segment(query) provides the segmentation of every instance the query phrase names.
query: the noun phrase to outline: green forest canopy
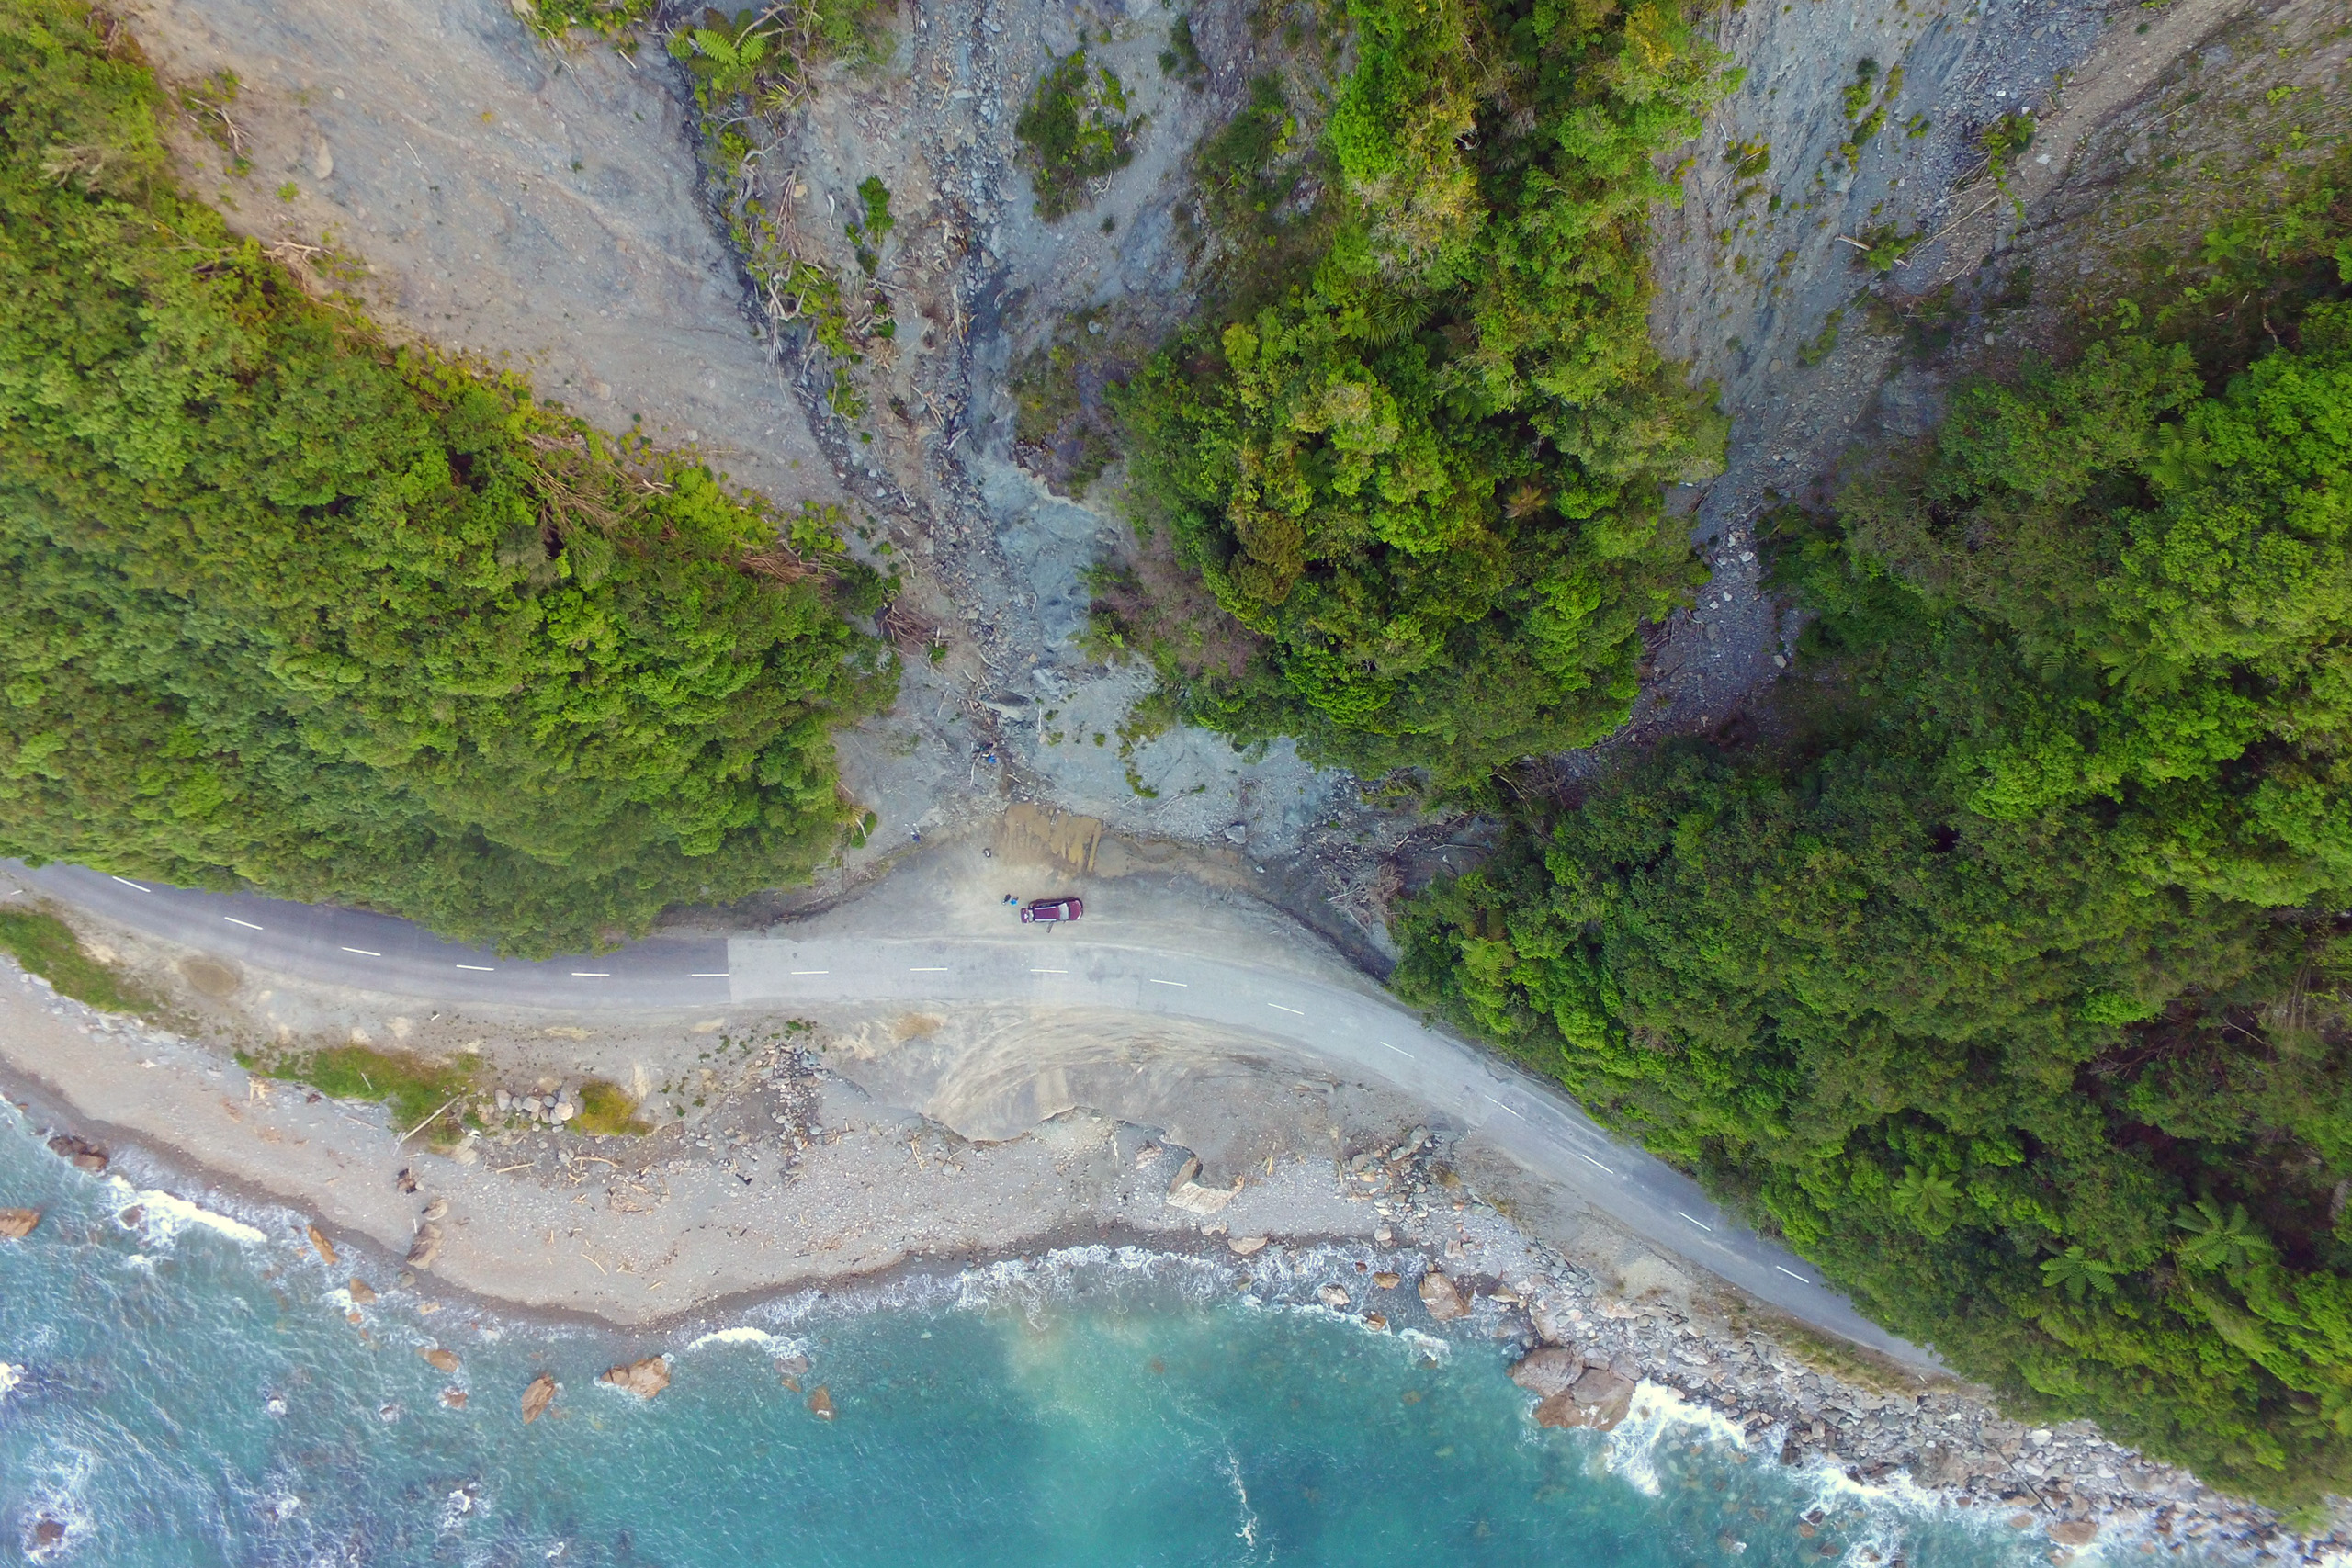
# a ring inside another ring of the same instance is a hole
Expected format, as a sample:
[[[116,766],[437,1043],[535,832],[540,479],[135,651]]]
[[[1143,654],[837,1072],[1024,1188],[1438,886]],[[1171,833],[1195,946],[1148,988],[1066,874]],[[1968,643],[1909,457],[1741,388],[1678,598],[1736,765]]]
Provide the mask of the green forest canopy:
[[[2352,1490],[2352,303],[2332,300],[2278,323],[2284,346],[2208,384],[2186,347],[2130,337],[2094,345],[2073,368],[1964,390],[1929,448],[1897,455],[1841,495],[1837,526],[1791,543],[1781,570],[1820,616],[1808,653],[1826,696],[1784,688],[1772,742],[1734,755],[1692,746],[1631,761],[1555,822],[1529,821],[1496,863],[1432,890],[1406,915],[1399,989],[1493,1039],[1781,1232],[1875,1317],[2048,1418],[2083,1416],[2231,1490],[2294,1503]]]
[[[1261,307],[1208,313],[1154,357],[1125,389],[1121,414],[1145,514],[1170,527],[1180,557],[1266,649],[1243,674],[1184,676],[1186,716],[1248,741],[1293,733],[1309,757],[1371,773],[1408,765],[1458,784],[1516,759],[1586,745],[1623,721],[1634,695],[1639,626],[1685,599],[1700,577],[1679,524],[1660,512],[1660,482],[1706,475],[1717,466],[1724,425],[1658,361],[1647,336],[1646,211],[1676,192],[1653,160],[1698,132],[1701,113],[1733,80],[1670,0],[1349,0],[1359,59],[1330,109],[1320,161],[1322,198],[1296,225],[1314,242],[1272,252],[1299,258],[1293,271],[1249,288]]]
[[[878,582],[845,559],[825,517],[783,521],[697,467],[605,440],[505,377],[386,344],[349,312],[322,303],[174,182],[159,127],[168,99],[119,27],[66,0],[18,0],[0,10],[0,851],[197,885],[250,884],[292,898],[360,900],[462,936],[543,951],[642,931],[667,902],[736,897],[804,874],[831,850],[841,817],[829,727],[888,703],[896,678],[888,653],[844,624],[842,607],[872,608]]]

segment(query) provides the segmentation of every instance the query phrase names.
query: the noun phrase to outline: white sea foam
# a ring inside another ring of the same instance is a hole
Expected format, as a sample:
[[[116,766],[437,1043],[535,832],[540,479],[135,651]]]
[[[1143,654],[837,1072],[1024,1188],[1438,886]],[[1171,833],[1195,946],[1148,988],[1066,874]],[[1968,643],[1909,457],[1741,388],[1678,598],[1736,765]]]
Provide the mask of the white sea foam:
[[[158,1190],[137,1191],[135,1200],[145,1210],[141,1225],[154,1240],[168,1244],[190,1224],[204,1227],[247,1247],[266,1244],[268,1238],[263,1231],[229,1216],[208,1210],[189,1201]]]
[[[1662,1489],[1656,1463],[1659,1445],[1668,1438],[1686,1437],[1693,1430],[1743,1450],[1747,1446],[1745,1430],[1713,1410],[1694,1404],[1672,1388],[1645,1381],[1636,1383],[1624,1420],[1608,1436],[1606,1467],[1646,1496],[1659,1496]]]
[[[703,1334],[688,1343],[684,1348],[690,1353],[713,1345],[750,1344],[778,1350],[789,1351],[797,1348],[792,1341],[760,1328],[749,1325],[738,1325]]]
[[[4,1362],[0,1362],[0,1399],[4,1399],[25,1381],[21,1368]]]

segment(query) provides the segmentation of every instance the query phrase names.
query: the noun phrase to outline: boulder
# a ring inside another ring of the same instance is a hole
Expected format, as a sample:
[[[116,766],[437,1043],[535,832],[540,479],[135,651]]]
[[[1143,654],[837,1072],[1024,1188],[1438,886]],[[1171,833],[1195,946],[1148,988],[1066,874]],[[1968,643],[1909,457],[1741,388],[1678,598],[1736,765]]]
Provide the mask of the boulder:
[[[1439,1270],[1432,1269],[1423,1275],[1418,1286],[1419,1293],[1432,1321],[1442,1323],[1464,1317],[1470,1309],[1466,1295],[1455,1282]]]
[[[440,1227],[436,1224],[427,1222],[419,1226],[413,1242],[406,1259],[410,1267],[427,1271],[432,1268],[443,1245],[443,1235]]]
[[[1166,1199],[1168,1205],[1205,1216],[1218,1213],[1234,1200],[1238,1189],[1219,1189],[1205,1187],[1188,1179],[1172,1187]],[[1197,1166],[1197,1161],[1187,1162]]]
[[[447,1374],[453,1374],[458,1371],[460,1362],[457,1354],[443,1348],[420,1348],[417,1355],[436,1370]]]
[[[2099,1532],[2099,1526],[2095,1519],[2068,1519],[2051,1524],[2047,1532],[2051,1540],[2058,1545],[2069,1547],[2085,1547],[2095,1541]]]
[[[447,1407],[454,1410],[464,1410],[468,1401],[468,1392],[462,1389],[453,1387],[443,1391],[440,1396],[441,1402]]]
[[[820,1385],[810,1394],[808,1401],[808,1407],[811,1414],[820,1419],[829,1421],[834,1418],[835,1407],[826,1386]]]
[[[1227,1244],[1231,1253],[1242,1257],[1250,1257],[1263,1249],[1268,1244],[1269,1238],[1264,1235],[1229,1236]]]
[[[1168,1191],[1171,1197],[1181,1189],[1193,1182],[1202,1170],[1202,1164],[1197,1156],[1187,1156],[1169,1184]]]
[[[50,1138],[47,1145],[52,1152],[68,1160],[78,1168],[90,1173],[104,1173],[109,1163],[109,1157],[104,1150],[82,1139],[67,1134],[59,1134]]]
[[[1573,1349],[1557,1346],[1544,1346],[1531,1351],[1510,1368],[1509,1374],[1513,1383],[1544,1400],[1566,1392],[1583,1375],[1585,1369],[1581,1356]]]
[[[17,1240],[28,1236],[37,1226],[41,1217],[40,1210],[6,1208],[0,1210],[0,1239]]]
[[[521,1412],[523,1422],[527,1425],[540,1416],[555,1400],[558,1386],[550,1374],[542,1372],[527,1386],[521,1399]]]
[[[625,1366],[614,1367],[602,1375],[599,1381],[616,1386],[643,1399],[649,1400],[667,1388],[671,1382],[667,1357],[653,1356]]]
[[[1540,1426],[1557,1428],[1589,1427],[1607,1432],[1625,1419],[1634,1387],[1634,1382],[1608,1368],[1594,1368],[1585,1371],[1570,1387],[1540,1402],[1534,1415]]]
[[[422,1212],[422,1219],[428,1222],[437,1222],[447,1216],[449,1206],[447,1197],[436,1197],[431,1200]]]
[[[312,1224],[308,1227],[308,1236],[314,1248],[328,1267],[333,1268],[338,1263],[338,1257],[335,1249],[329,1239],[318,1225]]]
[[[347,1287],[350,1299],[354,1303],[362,1305],[372,1303],[378,1300],[378,1292],[363,1280],[354,1276],[350,1280]]]
[[[1324,1305],[1335,1310],[1346,1308],[1350,1303],[1349,1292],[1342,1287],[1337,1284],[1325,1284],[1318,1289],[1318,1298]]]
[[[1372,1280],[1376,1287],[1385,1290],[1396,1289],[1401,1282],[1401,1276],[1394,1271],[1382,1270],[1373,1274]]]
[[[1389,1327],[1388,1320],[1385,1314],[1376,1311],[1367,1311],[1362,1319],[1367,1327],[1376,1332],[1387,1332]]]
[[[1924,1486],[1954,1488],[1966,1485],[1972,1473],[1966,1451],[1953,1443],[1935,1442],[1924,1448],[1910,1467],[1914,1481]]]

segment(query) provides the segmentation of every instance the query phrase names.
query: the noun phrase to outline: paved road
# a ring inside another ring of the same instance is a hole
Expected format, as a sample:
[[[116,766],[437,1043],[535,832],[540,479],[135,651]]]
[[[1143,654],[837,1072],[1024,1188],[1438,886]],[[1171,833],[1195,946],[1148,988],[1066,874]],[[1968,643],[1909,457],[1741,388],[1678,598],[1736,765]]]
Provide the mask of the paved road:
[[[1019,937],[650,940],[597,958],[526,962],[444,942],[402,920],[368,913],[141,884],[75,867],[2,864],[28,885],[140,931],[301,978],[449,1002],[499,1003],[580,1010],[888,1002],[1099,1008],[1207,1024],[1271,1039],[1425,1100],[1637,1234],[1815,1326],[1927,1369],[1933,1356],[1873,1325],[1797,1258],[1723,1213],[1685,1176],[1601,1130],[1561,1092],[1424,1023],[1392,998],[1207,956],[1080,939],[1079,930]]]

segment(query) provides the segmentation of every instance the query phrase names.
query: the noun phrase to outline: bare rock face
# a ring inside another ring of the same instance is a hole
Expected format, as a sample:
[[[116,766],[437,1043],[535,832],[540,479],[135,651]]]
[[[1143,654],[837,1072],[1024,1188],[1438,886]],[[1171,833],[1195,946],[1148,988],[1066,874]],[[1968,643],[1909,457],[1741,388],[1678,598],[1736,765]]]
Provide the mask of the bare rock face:
[[[436,1259],[443,1244],[443,1233],[438,1225],[428,1222],[420,1225],[406,1260],[410,1266],[421,1270],[429,1270]]]
[[[669,1366],[666,1357],[653,1356],[625,1366],[614,1367],[602,1375],[599,1381],[616,1386],[643,1399],[649,1400],[667,1388],[670,1382]]]
[[[1602,1431],[1612,1430],[1628,1414],[1634,1383],[1609,1368],[1595,1368],[1585,1371],[1568,1389],[1542,1400],[1534,1414],[1539,1426],[1559,1428],[1589,1427]]]
[[[1509,1371],[1510,1381],[1544,1400],[1566,1393],[1582,1375],[1585,1370],[1581,1356],[1570,1348],[1545,1345],[1529,1352]]]
[[[37,1226],[41,1217],[40,1210],[7,1208],[0,1210],[0,1239],[16,1240],[28,1236]]]
[[[1422,1276],[1418,1287],[1419,1293],[1431,1320],[1442,1323],[1464,1317],[1470,1310],[1467,1296],[1454,1281],[1433,1268]]]
[[[459,1369],[460,1361],[456,1353],[442,1348],[421,1348],[417,1354],[430,1365],[444,1373],[454,1374]]]
[[[521,1412],[523,1422],[527,1425],[538,1418],[555,1400],[557,1386],[552,1375],[543,1372],[534,1379],[525,1391],[521,1402]]]

